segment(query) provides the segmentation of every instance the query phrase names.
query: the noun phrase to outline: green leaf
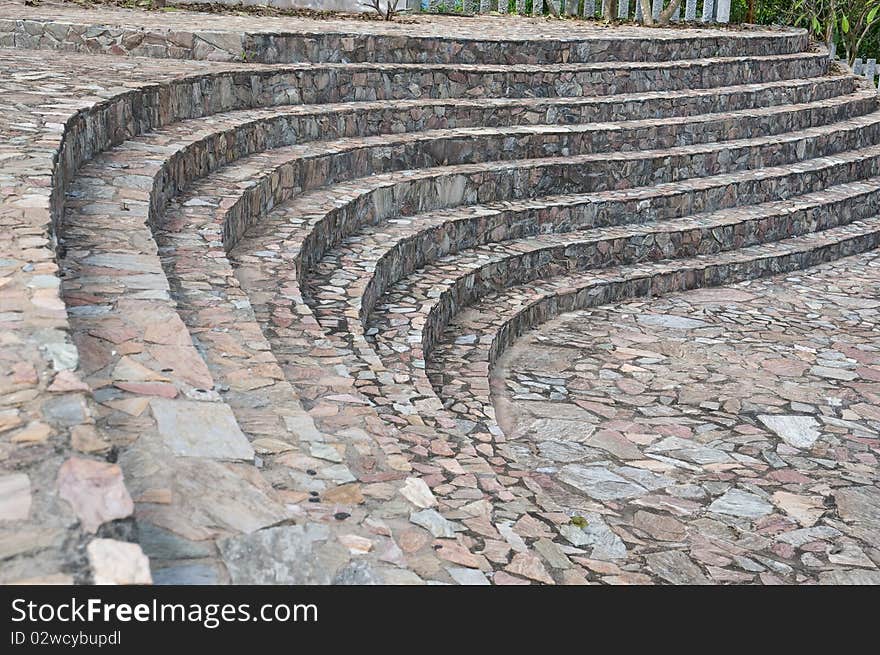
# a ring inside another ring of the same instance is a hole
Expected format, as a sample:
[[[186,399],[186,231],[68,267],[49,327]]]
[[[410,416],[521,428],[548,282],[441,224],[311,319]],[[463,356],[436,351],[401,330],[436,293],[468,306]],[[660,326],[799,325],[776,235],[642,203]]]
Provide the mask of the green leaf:
[[[880,9],[880,5],[878,5],[869,11],[866,22],[870,24],[875,19],[877,14]]]
[[[849,32],[850,26],[848,18],[845,14],[841,18],[841,29],[844,34],[846,34]]]

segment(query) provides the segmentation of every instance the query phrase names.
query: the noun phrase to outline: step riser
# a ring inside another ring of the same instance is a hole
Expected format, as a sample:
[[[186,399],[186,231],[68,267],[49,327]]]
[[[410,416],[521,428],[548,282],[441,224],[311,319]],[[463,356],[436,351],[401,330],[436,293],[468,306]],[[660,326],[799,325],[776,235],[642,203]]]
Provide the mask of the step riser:
[[[880,123],[819,138],[777,143],[761,147],[742,147],[723,151],[723,163],[720,156],[690,155],[664,156],[628,161],[624,164],[609,158],[590,160],[589,165],[578,163],[542,163],[537,165],[482,171],[469,174],[441,174],[373,189],[315,219],[309,235],[303,242],[300,254],[299,273],[311,270],[329,248],[365,225],[376,224],[395,216],[416,214],[456,206],[535,197],[556,194],[595,192],[644,186],[768,166],[774,166],[870,146],[880,141]],[[279,184],[267,184],[263,180],[258,188],[248,192],[227,215],[225,241],[234,244],[252,222],[286,200],[289,191]],[[264,204],[261,211],[253,198]]]
[[[376,261],[375,268],[361,295],[359,314],[361,322],[366,322],[382,295],[390,287],[423,266],[455,252],[489,243],[523,238],[540,234],[574,232],[580,230],[679,218],[688,214],[732,208],[740,205],[739,198],[753,204],[807,194],[820,184],[825,187],[874,176],[880,169],[880,157],[863,163],[862,167],[838,165],[830,176],[824,177],[804,173],[788,175],[788,181],[777,185],[771,181],[751,181],[736,188],[733,194],[728,187],[717,193],[694,193],[690,202],[683,205],[672,200],[661,207],[640,208],[638,201],[585,202],[574,206],[563,205],[517,211],[499,211],[493,215],[449,221],[425,230],[398,242]],[[843,211],[857,211],[858,207],[846,202]],[[873,202],[873,198],[861,196],[852,202]]]
[[[155,178],[151,200],[151,216],[157,217],[168,200],[193,181],[248,155],[295,144],[331,138],[371,136],[396,132],[417,132],[422,130],[497,125],[528,125],[534,123],[536,114],[512,107],[480,109],[439,104],[435,115],[428,107],[414,116],[412,112],[389,109],[378,111],[351,110],[303,115],[284,115],[243,124],[234,129],[218,132],[186,146],[170,155]],[[708,142],[714,139],[730,139],[737,132],[743,135],[749,128],[761,133],[773,133],[828,123],[871,111],[877,107],[876,99],[863,98],[838,106],[802,110],[768,126],[766,117],[704,124],[661,126],[655,132],[669,131],[665,138],[643,128],[638,132],[594,133],[590,136],[564,138],[544,150],[536,146],[533,152],[544,154],[567,147],[578,152],[591,152],[622,147],[627,142],[624,135],[657,140],[655,147]],[[835,85],[811,85],[793,90],[782,89],[768,98],[756,93],[737,94],[729,101],[702,97],[700,105],[717,110],[724,104],[726,111],[751,108],[757,102],[770,102],[781,107],[790,101],[805,102],[822,101],[833,92],[853,85],[853,80],[848,78]],[[563,124],[609,120],[622,109],[617,105],[606,105],[566,103],[552,106],[537,120]],[[651,116],[664,112],[664,101],[647,101],[626,103],[636,116],[640,114]],[[667,109],[666,117],[690,113],[703,107],[686,105]],[[439,145],[432,162],[441,162],[455,156],[455,149],[448,155]]]
[[[239,108],[296,104],[423,98],[489,97],[502,98],[575,97],[697,89],[719,88],[741,84],[753,84],[822,77],[828,73],[829,66],[827,54],[803,53],[776,59],[759,58],[698,60],[665,64],[648,63],[630,66],[603,64],[563,67],[555,70],[490,68],[479,70],[449,66],[387,66],[379,68],[366,65],[307,65],[291,70],[264,69],[219,73],[202,79],[200,103],[204,98],[214,105],[209,96],[217,92],[226,97],[228,103],[235,96]]]
[[[626,280],[600,280],[553,294],[542,295],[487,331],[479,342],[463,350],[459,347],[452,362],[444,362],[442,354],[428,361],[425,375],[446,403],[462,402],[461,398],[445,399],[444,382],[451,375],[468,381],[468,404],[471,408],[469,419],[474,415],[473,406],[480,407],[475,413],[488,417],[495,416],[488,380],[491,370],[504,352],[522,334],[562,314],[641,297],[650,297],[708,287],[725,286],[752,279],[793,272],[872,250],[880,247],[880,230],[859,233],[809,249],[798,249],[777,255],[751,258],[744,261],[690,265],[679,270],[634,276]],[[467,431],[489,433],[498,426],[479,423]],[[475,375],[486,383],[480,385]]]
[[[391,286],[419,268],[460,250],[493,242],[522,238],[539,234],[572,232],[585,229],[678,218],[693,213],[700,213],[796,197],[820,188],[876,176],[880,170],[880,159],[873,158],[857,162],[832,166],[821,175],[814,172],[793,173],[785,177],[768,180],[750,180],[733,186],[653,197],[649,200],[604,200],[589,198],[577,204],[556,203],[544,207],[519,210],[498,210],[491,214],[446,221],[399,241],[376,261],[375,268],[362,293],[359,311],[361,321],[365,321],[384,292]]]
[[[223,35],[224,49],[206,45],[205,40],[196,41],[191,34],[123,27],[110,28],[85,40],[81,37],[90,26],[59,21],[25,21],[1,20],[0,25],[0,43],[21,48],[155,57],[160,58],[204,60],[209,58],[229,61],[240,60],[245,53],[247,62],[273,64],[308,62],[319,63],[348,62],[518,64],[541,64],[604,61],[663,61],[694,57],[729,56],[768,56],[801,52],[809,49],[809,37],[801,31],[771,36],[736,35],[671,39],[620,38],[616,39],[589,38],[566,41],[547,39],[528,41],[474,41],[466,39],[332,33],[291,33],[283,34],[240,33],[235,35],[236,44],[227,43],[233,35]],[[217,40],[205,35],[209,43]]]
[[[523,310],[500,330],[489,351],[489,361],[492,366],[506,348],[521,334],[561,314],[638,297],[654,296],[700,288],[728,285],[747,280],[800,270],[871,250],[880,247],[880,232],[873,232],[804,252],[789,254],[779,257],[769,257],[738,264],[711,265],[700,269],[691,269],[625,282],[613,282],[547,298]]]
[[[444,291],[428,315],[422,334],[422,348],[425,355],[429,354],[454,316],[472,303],[489,294],[517,285],[580,271],[669,259],[684,258],[717,253],[829,229],[880,214],[880,191],[804,211],[778,214],[757,220],[749,220],[719,228],[707,227],[674,232],[658,231],[653,239],[644,234],[590,242],[564,244],[502,259],[461,276],[452,286]]]
[[[164,84],[148,85],[101,102],[67,120],[52,178],[51,206],[53,227],[56,232],[63,213],[63,194],[78,167],[100,152],[129,138],[177,121],[242,109],[288,105],[413,98],[574,96],[683,89],[817,77],[824,75],[828,67],[828,57],[806,53],[780,61],[748,60],[743,62],[717,61],[682,69],[686,74],[669,76],[669,68],[657,67],[628,72],[617,82],[604,80],[608,72],[598,71],[555,74],[523,71],[463,72],[457,68],[435,68],[425,71],[409,68],[335,67],[307,66],[291,71],[272,69],[242,70],[193,76]]]
[[[505,64],[558,63],[588,63],[596,61],[662,61],[701,57],[752,56],[791,54],[809,50],[808,35],[798,33],[779,37],[656,39],[591,39],[569,43],[551,40],[530,42],[481,42],[477,44],[467,41],[386,36],[342,38],[338,35],[311,35],[306,39],[299,35],[246,35],[247,51],[256,53],[256,61],[267,63],[289,63],[307,61],[383,62]]]

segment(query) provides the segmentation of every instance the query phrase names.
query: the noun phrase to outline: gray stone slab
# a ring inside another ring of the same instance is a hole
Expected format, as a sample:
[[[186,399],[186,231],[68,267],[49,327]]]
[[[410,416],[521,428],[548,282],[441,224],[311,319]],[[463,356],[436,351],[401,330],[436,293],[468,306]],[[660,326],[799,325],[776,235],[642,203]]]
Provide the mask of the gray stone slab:
[[[626,479],[601,466],[585,466],[572,464],[563,467],[558,474],[560,480],[582,491],[591,497],[600,500],[612,500],[632,497],[648,493],[645,488]]]
[[[852,570],[843,570],[827,571],[820,574],[819,579],[819,583],[823,585],[880,585],[880,571],[873,570],[850,569]]]
[[[759,420],[769,429],[790,445],[796,448],[810,448],[821,435],[818,422],[812,416],[790,415],[758,415]]]
[[[349,561],[347,550],[337,543],[329,541],[329,530],[324,526],[311,525],[307,526],[296,525],[269,528],[252,533],[223,539],[218,542],[221,554],[234,584],[331,584],[339,570]]]
[[[646,555],[646,560],[651,570],[657,575],[668,582],[678,585],[706,585],[711,584],[702,571],[683,551],[666,551]]]
[[[643,325],[658,327],[663,327],[673,329],[687,330],[709,326],[707,322],[680,316],[667,314],[644,314],[637,317],[638,322]]]
[[[707,511],[746,518],[758,518],[773,512],[773,506],[768,502],[754,494],[737,489],[731,489],[718,498],[708,507]]]
[[[224,460],[253,460],[254,452],[250,444],[240,428],[229,406],[225,404],[161,399],[152,399],[150,405],[154,416],[158,424],[159,433],[167,446],[177,455],[191,457],[203,457]]]

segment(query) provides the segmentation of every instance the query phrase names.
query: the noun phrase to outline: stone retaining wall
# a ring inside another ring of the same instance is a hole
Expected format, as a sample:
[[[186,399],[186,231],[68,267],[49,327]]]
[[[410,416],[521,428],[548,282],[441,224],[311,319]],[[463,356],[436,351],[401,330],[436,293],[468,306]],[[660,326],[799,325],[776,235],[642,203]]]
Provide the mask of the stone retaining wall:
[[[705,37],[689,34],[677,38],[647,39],[642,38],[536,39],[523,49],[521,41],[497,39],[428,37],[405,35],[375,35],[332,31],[325,33],[248,32],[107,25],[98,25],[51,20],[0,19],[0,47],[32,48],[78,52],[180,59],[277,64],[306,62],[319,63],[373,62],[420,63],[529,64],[585,63],[599,61],[637,61],[650,62],[707,57],[755,56],[805,52],[810,46],[805,31],[793,30],[789,34],[771,35],[741,31],[718,36]],[[283,19],[278,19],[279,28],[284,25]]]

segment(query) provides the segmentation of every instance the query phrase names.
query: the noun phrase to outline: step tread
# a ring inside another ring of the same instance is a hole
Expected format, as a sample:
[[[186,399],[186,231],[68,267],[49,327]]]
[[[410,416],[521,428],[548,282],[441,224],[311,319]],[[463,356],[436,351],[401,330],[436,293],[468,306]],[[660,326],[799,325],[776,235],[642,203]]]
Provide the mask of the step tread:
[[[737,148],[755,147],[827,136],[880,123],[880,109],[869,113],[822,125],[772,135],[693,144],[662,148],[608,153],[603,152],[568,155],[495,160],[484,162],[397,170],[361,176],[318,188],[310,193],[331,195],[351,189],[359,189],[366,184],[373,186],[394,184],[401,178],[431,177],[446,173],[467,174],[488,169],[512,168],[557,163],[579,164],[597,160],[625,161],[681,155],[707,154]],[[542,134],[547,132],[572,133],[580,130],[571,126],[519,126],[512,128],[461,128],[356,138],[347,138],[298,144],[251,155],[213,173],[199,181],[200,190],[219,184],[220,179],[238,182],[269,174],[278,167],[292,161],[325,156],[362,148],[387,148],[408,142],[433,141],[446,136],[453,139],[514,133]],[[619,123],[609,129],[618,129]]]
[[[835,104],[873,96],[871,89],[852,89],[846,93],[795,103],[760,104],[760,94],[770,89],[825,86],[859,78],[847,74],[821,78],[810,78],[777,82],[720,87],[712,89],[692,89],[598,96],[562,97],[451,99],[428,98],[293,105],[238,110],[175,122],[134,137],[114,147],[116,151],[130,150],[139,152],[169,153],[221,131],[237,129],[250,124],[286,116],[356,115],[373,111],[401,112],[433,108],[447,111],[452,108],[490,109],[526,109],[567,107],[571,108],[608,105],[615,110],[617,105],[633,103],[646,104],[655,100],[685,100],[743,93],[755,98],[754,104],[722,112],[718,111],[695,114],[666,114],[623,121],[603,121],[618,124],[637,124],[641,121],[649,123],[666,118],[682,122],[690,120],[708,120],[702,116],[743,115],[763,115],[785,107],[799,109],[824,103]],[[584,124],[575,124],[568,127],[577,127]]]
[[[476,246],[472,245],[424,264],[415,271],[388,287],[387,294],[424,298],[455,278],[502,259],[546,249],[595,243],[605,240],[698,229],[716,229],[835,204],[880,190],[880,176],[834,186],[788,199],[736,207],[660,221],[636,222],[557,233],[538,234],[517,239],[494,241]],[[446,214],[433,224],[418,217],[412,221],[399,221],[351,237],[329,252],[307,279],[310,298],[315,299],[315,308],[327,328],[334,322],[348,317],[350,330],[354,319],[367,320],[363,313],[363,290],[372,279],[376,265],[397,244],[453,218]],[[472,207],[466,207],[458,214],[463,221],[472,214]]]
[[[425,359],[417,348],[411,353],[416,339],[413,334],[405,344],[398,335],[377,332],[376,341],[381,357],[391,370],[409,372],[420,389],[432,386],[429,378],[439,380],[434,387],[440,398],[455,413],[455,398],[446,398],[446,392],[460,384],[446,385],[443,380],[467,381],[469,401],[474,403],[463,416],[475,431],[486,430],[499,435],[501,431],[495,423],[488,379],[490,369],[508,343],[521,332],[535,326],[528,314],[529,309],[553,298],[585,293],[594,294],[581,309],[607,301],[599,290],[610,285],[643,281],[653,290],[653,281],[667,275],[670,281],[677,275],[679,282],[658,283],[659,293],[680,291],[705,286],[686,279],[689,272],[753,263],[766,264],[764,268],[719,280],[723,284],[799,269],[826,261],[880,247],[880,215],[836,228],[717,254],[604,269],[557,277],[539,284],[521,285],[490,294],[452,318],[441,339]],[[819,254],[815,261],[797,262],[790,266],[773,266],[787,257],[810,252]],[[538,323],[548,320],[567,308],[555,308],[537,316]],[[473,425],[474,404],[485,418],[484,425]],[[854,243],[850,251],[835,253],[829,249]],[[633,296],[624,290],[619,299]],[[519,315],[525,318],[521,324],[514,323]],[[828,257],[821,256],[822,249],[829,253]],[[643,283],[638,293],[646,292]]]
[[[505,317],[518,312],[524,304],[528,304],[541,297],[566,293],[602,282],[613,281],[623,281],[648,277],[661,273],[704,268],[711,266],[737,263],[770,258],[777,258],[785,255],[813,250],[819,247],[842,242],[860,236],[880,233],[880,215],[826,230],[733,250],[681,259],[673,259],[627,266],[612,267],[570,275],[559,276],[543,283],[512,287],[483,298],[469,308],[472,313],[492,313],[491,307],[502,308],[492,325],[500,325]],[[454,330],[453,324],[457,324],[455,317],[450,323],[450,330]]]
[[[619,161],[622,156],[637,158],[652,157],[664,160],[677,154],[688,157],[709,152],[726,153],[738,145],[742,148],[761,147],[772,148],[785,141],[792,143],[807,143],[813,139],[849,133],[857,136],[863,127],[880,123],[880,112],[874,112],[858,119],[843,121],[822,129],[812,128],[780,136],[733,141],[729,143],[679,147],[656,152],[652,151],[609,155],[585,155],[482,163],[399,171],[378,174],[326,186],[319,186],[312,190],[297,194],[272,208],[268,215],[269,219],[283,215],[291,218],[290,222],[298,224],[296,229],[313,230],[329,212],[380,188],[427,179],[452,179],[472,172],[495,171],[502,169],[528,169],[543,166],[575,165],[591,161]],[[259,190],[254,180],[260,168],[252,160],[276,157],[275,153],[267,156],[262,155],[204,178],[192,186],[187,195],[191,199],[210,197],[224,198],[222,204],[224,211],[241,199],[248,189]],[[819,160],[823,163],[845,161],[852,153],[841,152],[827,157],[786,164],[789,171],[807,170]],[[664,184],[661,189],[666,193],[672,192],[677,188],[692,188],[701,183],[692,181],[711,179],[711,183],[720,181],[716,176],[707,175],[701,178],[690,177],[680,181]],[[752,179],[761,179],[778,173],[780,166],[768,170],[764,168],[749,168],[745,174]],[[857,155],[874,154],[874,146],[859,150]],[[264,170],[275,170],[274,162],[264,164]],[[841,139],[828,139],[838,147],[842,145]],[[638,193],[654,193],[654,189],[642,188]],[[315,258],[323,253],[315,251]],[[619,193],[634,193],[630,190]]]
[[[186,137],[203,124],[214,128],[215,124],[230,127],[243,123],[278,115],[304,115],[380,109],[402,111],[426,107],[467,107],[471,108],[506,107],[553,107],[559,105],[583,106],[612,104],[647,103],[654,100],[680,100],[746,94],[751,97],[772,89],[791,91],[808,87],[826,88],[848,81],[856,85],[863,79],[850,73],[842,73],[817,77],[723,86],[711,88],[680,89],[591,96],[444,98],[422,98],[354,101],[313,104],[297,104],[229,111],[171,123],[132,138],[114,147],[127,147],[142,141],[150,141],[165,133],[181,133]],[[843,96],[866,90],[853,86]],[[779,105],[761,105],[763,98],[755,97],[755,107]],[[826,96],[816,100],[826,99],[839,96]]]

